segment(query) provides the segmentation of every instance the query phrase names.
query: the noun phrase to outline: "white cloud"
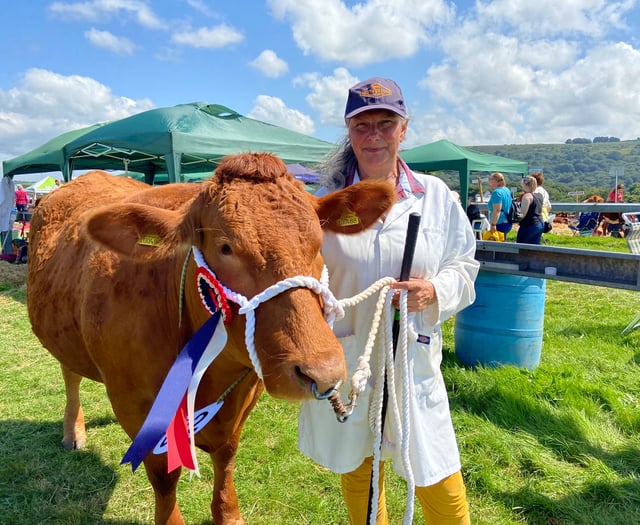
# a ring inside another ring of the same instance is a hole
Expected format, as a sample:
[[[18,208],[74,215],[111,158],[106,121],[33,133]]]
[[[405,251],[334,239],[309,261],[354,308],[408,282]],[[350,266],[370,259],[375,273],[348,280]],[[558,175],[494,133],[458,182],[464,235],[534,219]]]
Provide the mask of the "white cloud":
[[[77,75],[66,76],[42,69],[31,69],[26,72],[19,85],[6,91],[0,89],[0,145],[8,149],[0,152],[0,158],[9,158],[25,153],[64,132],[101,122],[118,119],[153,108],[152,102],[147,99],[134,100],[130,98],[114,95],[108,87],[90,78]]]
[[[63,19],[73,19],[86,20],[100,22],[110,18],[131,17],[138,23],[143,26],[151,28],[161,28],[165,27],[165,23],[156,15],[146,2],[138,0],[90,0],[79,2],[54,2],[49,6],[49,10]]]
[[[288,66],[287,62],[278,57],[274,51],[268,49],[261,52],[259,56],[254,60],[250,62],[250,65],[268,77],[275,78],[279,77],[288,72]]]
[[[625,43],[611,43],[591,49],[587,55],[571,67],[559,72],[557,76],[547,82],[545,89],[546,96],[532,104],[528,117],[528,125],[533,126],[547,125],[557,127],[575,126],[589,131],[594,135],[612,134],[617,130],[632,130],[637,134],[637,124],[640,119],[640,93],[632,87],[640,84],[640,51]]]
[[[118,37],[107,31],[103,31],[93,28],[92,28],[84,33],[85,36],[94,46],[106,49],[115,53],[129,55],[133,53],[135,49],[135,45],[129,39],[122,37]]]
[[[195,10],[206,16],[213,16],[213,13],[205,3],[204,1],[200,0],[186,0],[187,4]]]
[[[441,0],[372,0],[349,7],[341,0],[326,0],[319,2],[312,0],[269,0],[268,3],[275,17],[291,23],[294,40],[305,55],[313,55],[325,60],[354,66],[380,62],[396,58],[404,58],[412,56],[428,41],[430,29],[451,20],[453,12],[447,3]]]
[[[303,85],[310,89],[310,93],[306,98],[307,103],[317,112],[321,123],[325,125],[331,125],[340,127],[344,127],[344,112],[345,98],[349,88],[358,82],[358,78],[350,74],[346,68],[336,68],[331,76],[326,76],[322,77],[317,74],[309,74],[301,75],[294,80],[294,85]]]
[[[412,126],[416,136],[426,142],[443,133],[452,140],[465,144],[483,144],[537,142],[562,142],[570,137],[602,135],[635,138],[640,112],[639,98],[632,86],[640,82],[640,52],[629,45],[600,38],[607,31],[614,35],[621,24],[621,13],[630,4],[621,2],[604,3],[598,0],[569,0],[561,5],[545,1],[541,3],[499,2],[479,3],[477,16],[469,16],[459,27],[442,34],[441,44],[445,57],[441,62],[429,67],[419,85],[427,90],[418,115],[414,115]],[[554,19],[553,27],[546,24]]]
[[[220,48],[243,41],[244,37],[240,32],[228,25],[223,24],[215,27],[203,27],[196,30],[183,31],[172,34],[171,40],[176,44],[199,48]]]
[[[591,0],[564,0],[560,3],[556,0],[538,0],[534,2],[506,0],[496,0],[489,2],[477,2],[477,12],[480,19],[495,24],[505,24],[513,27],[517,27],[525,34],[536,35],[537,37],[554,35],[581,34],[596,37],[600,37],[612,28],[621,28],[625,27],[623,20],[625,13],[634,7],[635,1],[631,0],[615,1]]]
[[[284,102],[279,98],[265,95],[258,95],[254,102],[254,106],[248,115],[249,117],[276,125],[305,134],[310,135],[314,133],[315,129],[313,121],[310,117],[297,110],[288,108]]]

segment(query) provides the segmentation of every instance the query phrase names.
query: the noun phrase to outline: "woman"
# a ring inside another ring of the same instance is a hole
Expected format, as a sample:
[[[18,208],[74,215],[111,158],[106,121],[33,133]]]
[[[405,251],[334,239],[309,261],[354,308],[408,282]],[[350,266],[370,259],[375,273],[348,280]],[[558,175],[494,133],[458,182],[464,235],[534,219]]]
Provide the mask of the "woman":
[[[543,186],[544,180],[544,174],[540,171],[531,172],[531,176],[535,178],[537,185],[536,189],[534,193],[540,194],[543,199],[542,215],[542,219],[543,223],[547,222],[549,218],[552,207],[550,201],[549,193],[547,191]]]
[[[339,298],[352,297],[383,277],[399,277],[409,215],[416,211],[422,216],[410,281],[393,283],[394,306],[398,307],[399,290],[406,290],[410,324],[417,338],[409,342],[409,356],[412,379],[409,385],[396,383],[397,393],[409,388],[410,439],[409,451],[417,498],[421,504],[426,522],[462,525],[470,523],[460,459],[449,409],[446,389],[440,369],[442,356],[441,323],[471,303],[475,299],[474,282],[479,266],[475,258],[475,239],[464,211],[445,184],[436,177],[412,172],[397,154],[407,131],[408,117],[400,88],[391,79],[373,78],[355,85],[349,91],[345,114],[347,137],[338,151],[326,160],[320,171],[326,176],[322,187],[317,194],[321,195],[363,180],[383,180],[397,188],[397,201],[387,215],[374,227],[355,236],[326,233],[322,251],[329,273],[332,291]],[[369,406],[381,384],[370,381],[349,418],[344,424],[337,422],[326,401],[310,401],[302,404],[299,422],[299,445],[302,452],[320,464],[339,474],[351,524],[366,524],[372,465],[374,437],[369,424]],[[347,310],[345,317],[333,326],[344,348],[350,378],[365,347],[375,310],[375,297]],[[400,456],[398,430],[389,420],[388,410],[382,459],[392,459],[394,469],[407,479]],[[381,480],[377,524],[388,524],[383,484]],[[349,380],[341,390],[343,399],[348,398]],[[373,353],[381,352],[382,341],[377,340]]]
[[[19,184],[16,186],[15,197],[16,208],[18,212],[23,212],[27,211],[27,208],[29,203],[29,199],[27,191],[23,187],[23,186]]]
[[[539,193],[535,193],[537,186],[536,179],[532,176],[527,176],[522,179],[521,186],[524,192],[522,196],[521,207],[523,217],[519,224],[519,228],[517,234],[517,243],[540,244],[544,228],[544,223],[542,219],[543,197]]]
[[[491,194],[488,205],[490,228],[490,234],[498,231],[502,232],[506,241],[507,234],[512,230],[512,225],[507,218],[507,214],[511,206],[512,200],[511,192],[506,186],[505,180],[503,174],[498,172],[494,172],[489,177],[489,185],[491,189]]]
[[[624,183],[620,183],[612,189],[607,198],[607,202],[616,203],[620,203],[624,202]]]

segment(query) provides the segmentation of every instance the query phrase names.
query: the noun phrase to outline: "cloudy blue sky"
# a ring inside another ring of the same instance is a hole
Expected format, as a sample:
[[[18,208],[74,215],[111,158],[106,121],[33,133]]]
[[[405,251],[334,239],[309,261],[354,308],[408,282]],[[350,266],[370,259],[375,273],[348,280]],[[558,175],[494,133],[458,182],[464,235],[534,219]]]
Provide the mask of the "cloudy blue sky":
[[[571,137],[615,136],[625,140],[640,137],[640,0],[497,0],[493,1],[393,0],[350,1],[336,0],[87,0],[79,1],[16,0],[3,2],[0,38],[0,161],[25,153],[62,132],[154,108],[198,101],[225,105],[242,114],[334,142],[343,136],[343,114],[347,87],[372,75],[394,78],[403,88],[412,120],[406,147],[446,138],[464,146],[524,143],[560,143]]]

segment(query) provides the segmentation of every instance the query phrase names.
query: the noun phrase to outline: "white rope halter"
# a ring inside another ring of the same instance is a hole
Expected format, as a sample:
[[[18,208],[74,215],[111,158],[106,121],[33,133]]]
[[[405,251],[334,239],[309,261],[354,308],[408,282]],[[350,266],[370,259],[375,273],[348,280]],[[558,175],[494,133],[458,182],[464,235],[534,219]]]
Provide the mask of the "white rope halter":
[[[258,377],[262,380],[263,376],[262,368],[255,347],[254,337],[255,331],[255,311],[259,305],[287,290],[297,287],[303,287],[308,288],[323,298],[323,309],[326,321],[332,326],[334,321],[344,316],[344,310],[338,301],[330,291],[328,285],[328,270],[324,266],[320,281],[310,276],[298,276],[285,279],[269,287],[249,300],[244,296],[227,288],[224,284],[220,283],[225,294],[228,299],[240,306],[239,313],[246,315],[245,342],[251,362]],[[208,267],[201,251],[194,245],[193,253],[197,263],[201,266]]]

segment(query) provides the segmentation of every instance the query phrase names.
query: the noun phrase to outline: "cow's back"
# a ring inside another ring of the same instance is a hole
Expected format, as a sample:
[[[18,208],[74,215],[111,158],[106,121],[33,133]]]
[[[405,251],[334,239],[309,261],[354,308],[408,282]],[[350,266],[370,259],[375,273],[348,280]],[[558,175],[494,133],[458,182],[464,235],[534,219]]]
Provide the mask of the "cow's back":
[[[116,177],[105,172],[95,171],[82,176],[56,190],[40,200],[33,213],[30,232],[29,261],[27,296],[28,311],[33,330],[43,344],[55,357],[78,373],[96,380],[101,380],[95,364],[86,351],[85,331],[89,322],[99,323],[99,319],[88,319],[87,298],[97,292],[96,275],[100,274],[108,279],[108,274],[118,262],[114,256],[100,249],[83,235],[80,227],[83,214],[95,207],[122,201],[148,189],[148,185],[128,178]]]

